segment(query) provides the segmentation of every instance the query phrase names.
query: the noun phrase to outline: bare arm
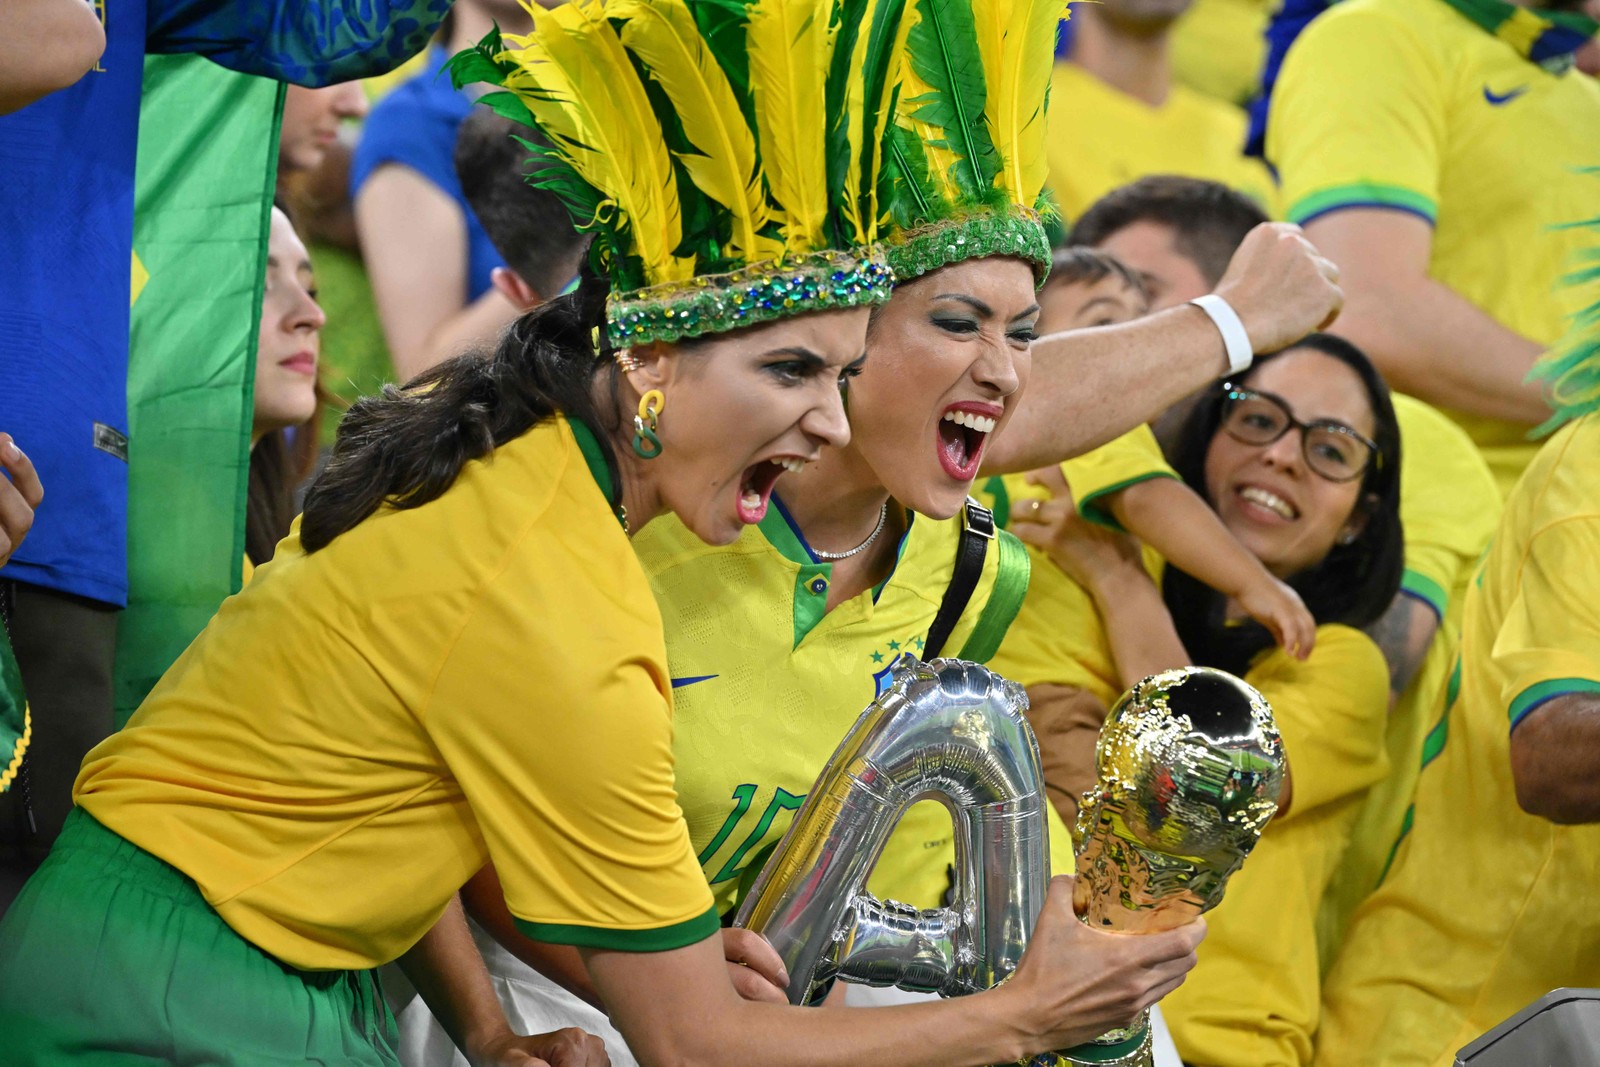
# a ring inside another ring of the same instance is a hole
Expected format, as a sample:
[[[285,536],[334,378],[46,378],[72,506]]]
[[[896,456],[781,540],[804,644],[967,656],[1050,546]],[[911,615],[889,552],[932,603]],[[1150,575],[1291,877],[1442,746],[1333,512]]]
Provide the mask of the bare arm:
[[[356,221],[382,327],[399,378],[405,382],[442,361],[474,347],[490,345],[504,327],[516,318],[519,311],[494,288],[469,304],[465,302],[468,267],[466,221],[457,203],[419,173],[397,163],[380,166],[362,185],[355,199]]]
[[[1203,934],[1203,922],[1154,935],[1118,935],[1089,929],[1072,915],[1071,878],[1055,879],[1034,936],[1014,977],[997,989],[941,1002],[889,1008],[823,1011],[741,1000],[723,978],[720,950],[712,938],[681,949],[650,954],[584,950],[585,961],[624,1036],[645,1067],[731,1067],[759,1063],[766,1067],[851,1067],[868,1062],[880,1067],[966,1067],[1011,1062],[1036,1053],[1075,1045],[1120,1024],[1179,984],[1194,960],[1193,949]]]
[[[1523,382],[1543,346],[1505,327],[1461,295],[1428,276],[1433,229],[1425,220],[1399,211],[1350,207],[1311,221],[1306,234],[1340,267],[1348,304],[1333,331],[1355,342],[1370,356],[1393,387],[1434,404],[1482,416],[1533,424],[1550,414],[1539,387]]]
[[[1225,527],[1210,506],[1183,483],[1164,477],[1139,482],[1110,496],[1109,506],[1120,524],[1160,553],[1168,562],[1236,601],[1246,613],[1266,626],[1279,644],[1303,660],[1314,646],[1316,623],[1297,593],[1276,578]]]
[[[85,0],[8,0],[0,6],[0,115],[9,114],[53,92],[73,85],[96,65],[106,46],[104,29],[93,7]]]
[[[466,924],[460,901],[452,899],[440,922],[400,959],[401,967],[458,1048],[474,1067],[493,1065],[536,1067],[604,1067],[609,1062],[602,1041],[580,1030],[569,1028],[542,1035],[520,1036],[511,1031]]]
[[[1055,464],[1099,446],[1155,416],[1226,371],[1227,363],[1220,333],[1203,311],[1186,305],[1126,324],[1056,334],[1034,342],[1032,379],[1004,431],[989,446],[983,468],[987,474],[1017,472]],[[1240,246],[1216,290],[1239,314],[1256,352],[1276,351],[1332,320],[1342,303],[1336,269],[1307,243],[1296,225],[1269,222],[1254,229]]]
[[[1510,761],[1518,803],[1527,813],[1564,825],[1600,822],[1600,774],[1595,773],[1600,762],[1600,697],[1592,694],[1570,694],[1553,699],[1533,711],[1516,726],[1511,734]]]
[[[531,940],[520,932],[507,906],[494,864],[488,864],[463,887],[461,897],[467,912],[500,944],[527,965],[601,1010],[607,1010],[576,948]],[[788,978],[777,955],[763,939],[745,929],[724,929],[720,932],[729,978],[735,990],[743,999],[785,1003]]]
[[[1399,592],[1382,616],[1365,630],[1383,653],[1390,675],[1390,710],[1420,669],[1439,626],[1439,618],[1427,603],[1405,592]]]

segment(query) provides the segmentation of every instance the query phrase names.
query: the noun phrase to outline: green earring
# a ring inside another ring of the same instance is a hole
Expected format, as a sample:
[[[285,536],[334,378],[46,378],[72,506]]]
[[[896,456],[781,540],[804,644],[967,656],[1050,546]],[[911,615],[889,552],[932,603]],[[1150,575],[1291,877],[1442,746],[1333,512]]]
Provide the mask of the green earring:
[[[635,433],[632,443],[633,450],[641,459],[650,460],[659,456],[663,450],[662,443],[657,435],[658,423],[657,417],[664,408],[664,395],[658,390],[649,390],[641,398],[634,421]]]

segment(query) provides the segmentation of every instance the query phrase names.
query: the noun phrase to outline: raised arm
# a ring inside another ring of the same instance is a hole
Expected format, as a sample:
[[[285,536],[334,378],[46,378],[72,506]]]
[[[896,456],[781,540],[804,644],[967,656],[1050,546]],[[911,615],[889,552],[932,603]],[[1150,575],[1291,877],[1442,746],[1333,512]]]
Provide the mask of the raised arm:
[[[1186,305],[1129,323],[1054,335],[1034,342],[1034,374],[1005,431],[990,444],[984,464],[985,473],[1010,473],[1044,467],[1086,452],[1153,418],[1200,387],[1224,375],[1228,366],[1221,334],[1202,310]],[[1252,231],[1238,249],[1216,290],[1237,312],[1257,353],[1278,350],[1332,321],[1343,304],[1337,269],[1307,241],[1297,226],[1269,222]]]
[[[240,2],[236,0],[164,0],[151,4],[146,50],[156,53],[197,53],[229,69],[313,87],[377,75],[396,68],[427,45],[453,0],[275,0],[271,2]]]
[[[1384,208],[1347,208],[1315,218],[1306,225],[1307,236],[1340,267],[1348,302],[1333,331],[1348,338],[1369,355],[1392,387],[1437,405],[1485,417],[1529,423],[1543,422],[1549,412],[1539,387],[1524,381],[1543,347],[1500,324],[1485,311],[1427,274],[1434,231],[1428,221],[1411,214]]]
[[[93,7],[84,0],[9,0],[0,6],[0,115],[9,114],[48,94],[74,84],[96,65],[106,46],[104,28]]]

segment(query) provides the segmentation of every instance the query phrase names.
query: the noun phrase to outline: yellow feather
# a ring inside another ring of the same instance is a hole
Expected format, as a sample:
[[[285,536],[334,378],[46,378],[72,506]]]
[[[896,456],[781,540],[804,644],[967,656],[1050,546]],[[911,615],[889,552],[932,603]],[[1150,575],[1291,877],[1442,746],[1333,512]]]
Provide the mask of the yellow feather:
[[[997,184],[1011,194],[1013,201],[1030,207],[1038,197],[1048,176],[1045,149],[1045,103],[1053,65],[1057,22],[1067,14],[1065,0],[973,0],[979,48],[987,79],[985,118],[1003,165]]]
[[[760,0],[750,8],[746,34],[751,83],[763,165],[769,189],[780,210],[773,213],[781,223],[788,252],[801,253],[827,248],[825,229],[829,201],[825,165],[825,81],[831,44],[829,0]]]
[[[645,91],[599,0],[576,0],[552,11],[524,2],[535,23],[532,34],[508,37],[520,69],[506,78],[504,88],[520,96],[544,131],[554,139],[579,175],[601,192],[626,221],[649,285],[693,277],[694,260],[672,254],[682,238],[681,209],[667,147]]]
[[[696,184],[706,195],[730,210],[733,225],[730,252],[736,258],[755,260],[775,258],[781,251],[781,243],[757,233],[769,220],[755,140],[743,117],[731,85],[698,30],[685,0],[621,0],[606,7],[609,17],[624,19],[620,41],[644,63],[669,96],[687,138],[698,152],[678,155]]]

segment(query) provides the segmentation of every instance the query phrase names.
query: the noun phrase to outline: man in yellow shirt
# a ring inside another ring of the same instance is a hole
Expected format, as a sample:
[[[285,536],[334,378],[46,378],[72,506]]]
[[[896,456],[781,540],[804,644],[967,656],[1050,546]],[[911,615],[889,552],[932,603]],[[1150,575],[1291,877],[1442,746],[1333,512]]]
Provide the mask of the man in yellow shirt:
[[[1389,1067],[1447,1067],[1458,1049],[1553,987],[1595,985],[1600,978],[1600,918],[1591,901],[1600,870],[1600,797],[1594,758],[1600,746],[1600,541],[1600,414],[1591,412],[1566,427],[1540,451],[1513,493],[1466,605],[1458,678],[1451,686],[1445,717],[1431,737],[1412,822],[1384,885],[1358,911],[1342,956],[1327,981],[1317,1064],[1383,1063]]]
[[[1481,448],[1504,495],[1536,451],[1527,431],[1547,414],[1538,388],[1523,381],[1543,349],[1560,335],[1575,305],[1558,279],[1579,265],[1572,259],[1583,238],[1567,225],[1594,217],[1600,179],[1582,170],[1600,163],[1600,86],[1551,43],[1560,24],[1500,0],[1349,0],[1318,16],[1290,47],[1273,91],[1266,132],[1266,154],[1280,174],[1287,213],[1340,267],[1350,300],[1333,329],[1367,350],[1393,386],[1450,412]]]
[[[1056,66],[1051,87],[1047,149],[1050,185],[1067,220],[1076,219],[1095,201],[1113,189],[1146,175],[1168,173],[1215,179],[1246,194],[1271,212],[1275,205],[1275,185],[1265,166],[1242,155],[1247,123],[1244,113],[1237,107],[1202,94],[1174,81],[1170,51],[1171,28],[1190,0],[1105,0],[1099,3],[1075,5],[1071,13],[1075,32],[1070,58]]]

